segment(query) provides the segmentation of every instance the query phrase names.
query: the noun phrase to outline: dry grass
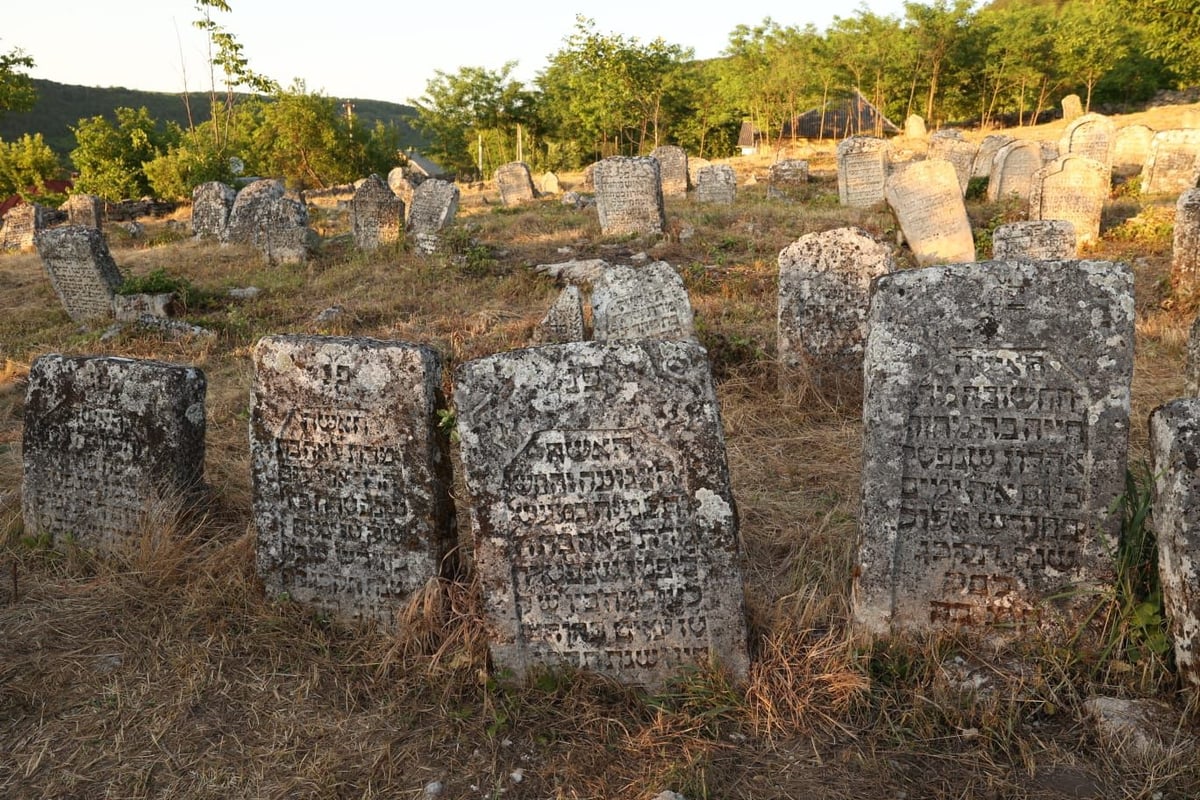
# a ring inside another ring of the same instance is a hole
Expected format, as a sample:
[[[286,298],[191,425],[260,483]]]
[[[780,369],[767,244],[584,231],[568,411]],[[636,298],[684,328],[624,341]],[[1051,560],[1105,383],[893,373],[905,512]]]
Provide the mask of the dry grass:
[[[117,241],[114,256],[123,269],[138,276],[159,268],[190,281],[197,292],[187,320],[216,331],[216,338],[173,340],[133,329],[103,342],[98,331],[80,331],[61,311],[34,255],[0,257],[0,463],[0,797],[144,798],[419,798],[426,783],[441,781],[445,797],[649,798],[666,788],[696,798],[1031,797],[1190,797],[1200,793],[1196,761],[1132,765],[1114,761],[1081,723],[1080,704],[1093,690],[1175,699],[1177,685],[1160,663],[1125,663],[1087,636],[1075,641],[1030,639],[1000,652],[966,636],[872,644],[847,633],[859,501],[861,386],[832,379],[775,390],[775,255],[800,234],[850,224],[890,237],[895,225],[887,212],[838,208],[828,149],[810,154],[818,180],[802,205],[767,201],[764,184],[743,187],[735,207],[713,209],[671,200],[667,215],[693,235],[660,241],[601,237],[593,214],[577,214],[552,201],[504,211],[480,192],[467,193],[452,255],[423,259],[402,250],[363,256],[335,237],[307,267],[268,268],[249,253],[174,240],[150,224],[151,242]],[[582,673],[553,672],[520,683],[488,671],[478,588],[471,582],[432,581],[400,614],[396,630],[340,623],[264,595],[253,573],[247,419],[250,347],[266,332],[348,334],[429,342],[452,368],[467,359],[524,345],[559,289],[528,267],[573,257],[622,261],[639,251],[677,266],[687,283],[714,364],[742,527],[754,663],[746,686],[731,685],[717,666],[695,669],[654,695]],[[49,351],[150,357],[202,366],[209,379],[206,473],[212,502],[187,524],[152,524],[125,557],[102,562],[24,539],[19,522],[20,440],[25,375],[35,356]],[[1146,457],[1145,418],[1152,407],[1181,393],[1185,336],[1197,303],[1167,282],[1169,247],[1158,212],[1114,213],[1094,257],[1127,259],[1137,274],[1138,333],[1131,456]],[[768,160],[736,160],[739,174],[764,176]],[[320,223],[332,235],[344,229],[345,219],[330,209]],[[253,285],[263,290],[255,299],[235,301],[226,290]],[[317,313],[336,304],[344,313],[320,324]],[[979,206],[971,212],[986,220],[999,212]]]

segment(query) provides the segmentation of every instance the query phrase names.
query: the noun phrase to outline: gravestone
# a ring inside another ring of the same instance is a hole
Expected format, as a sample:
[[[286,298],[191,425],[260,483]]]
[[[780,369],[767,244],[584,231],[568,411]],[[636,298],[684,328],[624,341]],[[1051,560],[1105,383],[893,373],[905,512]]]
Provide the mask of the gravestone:
[[[9,250],[18,250],[24,252],[30,252],[36,249],[35,240],[36,235],[47,228],[50,210],[39,204],[22,202],[5,212],[0,230],[0,251]]]
[[[269,595],[284,593],[297,601],[345,617],[363,617],[390,623],[408,598],[440,574],[454,537],[453,506],[449,497],[449,459],[446,440],[437,429],[436,410],[443,407],[440,360],[431,348],[401,342],[349,337],[271,336],[260,340],[252,353],[255,373],[251,400],[250,445],[253,471],[258,570]]]
[[[558,195],[561,191],[560,182],[558,176],[553,172],[547,172],[541,177],[540,184],[540,189],[543,194],[548,195]]]
[[[964,197],[972,174],[974,162],[979,148],[974,144],[955,137],[935,135],[931,140],[928,155],[928,160],[943,160],[948,162],[953,166],[960,189],[960,194]]]
[[[909,138],[924,138],[927,134],[926,126],[924,120],[920,115],[912,114],[905,119],[904,135]]]
[[[884,187],[887,175],[887,142],[873,137],[855,136],[841,141],[837,146],[837,164],[839,204],[854,207],[869,207],[884,201]]]
[[[784,159],[771,164],[768,173],[768,197],[783,199],[797,199],[802,196],[803,192],[809,181],[809,164],[808,160],[790,159]]]
[[[1038,141],[1042,154],[1043,165],[1050,163],[1060,156],[1060,150],[1058,142],[1044,141]]]
[[[199,239],[213,238],[222,240],[237,193],[233,188],[223,183],[214,181],[201,184],[193,190],[191,223],[194,238]]]
[[[1154,194],[1178,194],[1195,186],[1196,178],[1197,157],[1200,153],[1200,129],[1177,129],[1160,131],[1153,135],[1141,178],[1141,193],[1145,195]]]
[[[697,183],[699,170],[711,165],[710,161],[706,159],[694,157],[689,157],[688,162],[688,167],[689,185],[693,188]]]
[[[892,249],[858,228],[843,228],[802,236],[779,253],[778,326],[778,355],[781,365],[780,386],[791,385],[794,374],[801,373],[817,381],[825,371],[861,373],[862,352],[870,284],[873,279],[896,269]]]
[[[358,186],[350,203],[350,213],[355,244],[360,250],[372,251],[386,245],[395,245],[401,241],[405,223],[405,210],[404,203],[377,174],[371,174]]]
[[[1033,175],[1043,168],[1042,151],[1038,143],[1029,141],[1014,141],[1000,148],[993,160],[993,169],[989,179],[987,198],[989,202],[995,202],[1015,196],[1024,201],[1028,202],[1031,192],[1031,183]]]
[[[997,634],[1007,628],[1039,623],[1075,629],[1094,604],[1091,592],[1112,580],[1112,555],[1121,520],[1107,512],[1124,488],[1133,358],[1133,275],[1127,264],[1076,262],[991,262],[895,272],[876,280],[870,306],[864,365],[865,380],[862,515],[855,617],[870,632],[976,625]]]
[[[427,254],[435,252],[439,244],[439,232],[452,223],[458,211],[460,193],[458,187],[450,182],[438,179],[428,179],[414,189],[412,205],[408,215],[407,228],[412,235],[418,250]]]
[[[688,169],[688,157],[686,151],[681,147],[669,145],[656,147],[649,155],[659,162],[663,197],[686,196],[689,182]]]
[[[534,201],[535,195],[531,174],[528,165],[522,162],[511,162],[497,168],[494,175],[494,179],[500,195],[502,204],[507,207],[515,206]]]
[[[36,238],[36,245],[51,282],[68,315],[77,323],[87,323],[113,317],[113,297],[122,280],[120,273],[105,243],[102,233],[96,228],[67,226],[40,232]]]
[[[1150,152],[1150,143],[1155,133],[1154,129],[1142,124],[1135,124],[1119,127],[1115,135],[1113,155],[1113,166],[1114,170],[1124,175],[1132,175],[1140,172]]]
[[[994,260],[1003,261],[1033,260],[1038,261],[1054,261],[1073,260],[1078,256],[1074,226],[1066,220],[1034,220],[1003,224],[995,228],[992,236]]]
[[[717,658],[736,680],[744,679],[749,667],[737,527],[718,406],[705,349],[692,342],[643,341],[619,343],[583,342],[530,348],[466,362],[457,373],[455,397],[465,482],[471,503],[475,566],[484,592],[484,610],[493,665],[521,677],[542,665],[584,668],[624,681],[658,688],[681,669]]]
[[[1068,125],[1059,142],[1059,157],[1069,154],[1093,159],[1104,166],[1106,178],[1111,181],[1111,174],[1116,133],[1115,126],[1110,118],[1096,113],[1088,113],[1078,118]]]
[[[964,142],[965,138],[961,129],[951,127],[947,127],[934,132],[930,138],[933,139],[951,139]]]
[[[1155,480],[1152,510],[1164,610],[1173,644],[1177,670],[1185,685],[1193,690],[1200,689],[1200,572],[1197,567],[1200,563],[1200,399],[1194,397],[1172,401],[1155,409],[1150,416],[1150,442]]]
[[[1006,135],[988,135],[981,142],[975,156],[971,171],[971,178],[990,178],[995,156],[1000,149],[1014,141],[1013,137]]]
[[[596,203],[601,228],[603,235],[642,234],[661,234],[666,224],[658,160],[647,157],[638,158],[617,156],[604,159],[594,165],[593,175]]]
[[[1187,344],[1185,375],[1186,395],[1193,397],[1200,396],[1200,314],[1194,320],[1191,327]]]
[[[1102,209],[1110,190],[1109,170],[1102,164],[1089,158],[1066,154],[1033,174],[1031,188],[1029,218],[1037,220],[1061,219],[1071,222],[1075,229],[1077,247],[1098,241]]]
[[[1200,288],[1200,189],[1188,189],[1181,194],[1177,202],[1173,234],[1171,285],[1177,289],[1186,292]]]
[[[1069,123],[1083,116],[1083,108],[1081,98],[1076,94],[1068,94],[1062,98],[1061,104],[1063,113],[1063,120]]]
[[[304,263],[307,259],[308,249],[313,233],[308,227],[308,213],[304,204],[285,196],[283,184],[275,180],[261,179],[251,183],[239,191],[232,206],[222,241],[226,244],[243,244],[256,248],[270,264]]]
[[[576,285],[568,285],[561,290],[556,300],[535,330],[535,341],[539,343],[561,343],[584,340],[586,336],[582,304],[582,294]]]
[[[975,246],[956,171],[950,163],[942,160],[930,160],[913,164],[887,181],[886,197],[897,218],[904,236],[919,264],[971,262],[975,260]]]
[[[405,171],[403,167],[396,167],[389,171],[387,178],[387,185],[397,197],[404,202],[406,223],[411,211],[413,197],[417,183]]]
[[[171,523],[161,515],[184,508],[196,499],[203,480],[206,380],[199,369],[154,361],[109,357],[87,357],[52,354],[39,357],[31,366],[24,414],[22,512],[26,535],[47,535],[59,547],[70,539],[95,552],[115,554],[138,546],[143,536],[157,534],[157,528]]]
[[[697,202],[729,205],[733,203],[736,197],[736,177],[732,166],[725,164],[716,164],[701,168],[698,172],[697,181],[694,198]]]
[[[71,194],[59,209],[67,214],[67,223],[72,226],[80,226],[101,229],[103,224],[104,212],[104,203],[102,199],[94,195],[86,194]]]
[[[683,281],[669,263],[659,261],[638,269],[618,265],[607,270],[594,282],[591,297],[593,315],[594,339],[598,341],[616,341],[640,339],[695,339],[693,313]]]

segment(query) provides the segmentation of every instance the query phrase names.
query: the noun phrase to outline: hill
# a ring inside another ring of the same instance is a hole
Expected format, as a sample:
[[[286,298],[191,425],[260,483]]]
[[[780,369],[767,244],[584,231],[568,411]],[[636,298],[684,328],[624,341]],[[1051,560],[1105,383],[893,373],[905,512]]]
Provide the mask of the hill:
[[[66,155],[77,145],[71,129],[81,119],[101,115],[114,119],[113,110],[120,107],[139,108],[145,106],[152,117],[163,123],[172,121],[186,128],[188,121],[187,109],[189,104],[196,123],[208,118],[209,98],[206,92],[187,93],[188,105],[184,101],[184,94],[152,92],[117,87],[103,88],[62,84],[51,81],[33,79],[39,99],[31,111],[22,113],[8,112],[0,116],[0,139],[11,142],[26,133],[41,133],[51,148],[61,155]],[[398,126],[401,148],[424,146],[424,139],[409,125],[416,117],[415,107],[370,99],[348,98],[354,105],[354,112],[367,127],[374,127],[376,121]]]

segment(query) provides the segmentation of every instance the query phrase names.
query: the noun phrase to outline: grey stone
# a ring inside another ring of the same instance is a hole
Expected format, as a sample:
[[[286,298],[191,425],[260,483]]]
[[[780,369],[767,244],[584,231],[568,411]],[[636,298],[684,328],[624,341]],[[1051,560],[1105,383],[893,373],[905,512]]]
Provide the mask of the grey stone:
[[[965,196],[972,173],[975,160],[979,150],[977,145],[960,139],[948,136],[936,136],[931,139],[928,155],[929,160],[945,160],[952,164],[960,189],[960,194]]]
[[[40,232],[36,238],[36,245],[53,287],[68,314],[78,323],[88,323],[112,317],[114,292],[123,280],[100,231],[95,228],[68,226]]]
[[[611,341],[645,339],[694,339],[693,313],[683,280],[667,262],[655,262],[639,269],[623,266],[616,266],[606,271],[594,282],[591,298],[593,314],[594,338],[598,341]]]
[[[193,191],[191,224],[194,237],[198,239],[224,239],[225,231],[237,193],[232,187],[220,182],[209,182],[197,186]]]
[[[1150,144],[1155,132],[1153,128],[1140,124],[1122,126],[1116,130],[1113,154],[1113,164],[1114,170],[1127,175],[1137,174],[1141,170],[1150,152]]]
[[[1194,761],[1197,742],[1182,731],[1183,719],[1168,704],[1152,699],[1093,696],[1083,703],[1083,709],[1096,730],[1097,737],[1106,749],[1128,763],[1156,769],[1170,768]]]
[[[535,330],[535,340],[540,343],[561,343],[584,340],[586,338],[581,293],[576,285],[567,285],[559,294],[555,302]]]
[[[1133,275],[1127,264],[1078,260],[1074,262],[991,262],[895,272],[876,280],[871,301],[864,364],[864,444],[861,529],[855,617],[870,632],[975,625],[994,637],[1031,625],[1077,627],[1093,604],[1088,592],[1105,590],[1113,575],[1111,555],[1121,520],[1107,511],[1124,489],[1133,357]]]
[[[0,225],[0,251],[13,250],[32,253],[36,248],[35,237],[49,226],[50,210],[36,203],[20,203],[6,212]]]
[[[71,194],[59,210],[66,212],[69,225],[101,229],[104,217],[104,203],[102,199],[96,196],[87,194]]]
[[[406,219],[410,213],[415,190],[418,183],[407,173],[403,167],[397,167],[388,172],[387,184],[392,191],[404,204]]]
[[[118,322],[131,322],[136,321],[144,315],[160,318],[168,318],[176,315],[179,308],[178,297],[173,293],[114,295],[112,305],[115,318]]]
[[[693,187],[697,184],[699,170],[711,165],[710,161],[706,159],[695,157],[689,157],[688,162],[688,175],[689,185]]]
[[[363,251],[373,251],[382,246],[396,245],[401,241],[405,224],[405,202],[397,197],[379,175],[372,174],[358,186],[350,203],[351,224],[356,246]]]
[[[930,160],[913,164],[901,173],[892,176],[887,182],[886,197],[898,220],[902,231],[918,262],[923,264],[971,262],[975,260],[975,246],[960,187],[959,178],[951,163],[940,160]]]
[[[1079,118],[1084,114],[1081,99],[1077,94],[1068,94],[1062,98],[1061,104],[1063,113],[1063,120],[1069,123]]]
[[[1200,153],[1200,129],[1177,129],[1160,131],[1154,134],[1151,140],[1149,151],[1142,170],[1141,194],[1177,194],[1196,186],[1197,157]]]
[[[307,209],[304,204],[285,196],[283,184],[276,180],[260,179],[249,184],[238,193],[231,209],[229,219],[224,231],[223,243],[248,245],[258,250],[269,264],[305,263],[314,233],[309,229]]]
[[[284,593],[298,601],[346,618],[363,617],[391,623],[406,600],[440,574],[454,537],[453,506],[449,498],[449,464],[446,439],[437,429],[435,411],[442,407],[440,361],[431,348],[400,342],[348,337],[274,336],[261,339],[252,353],[255,372],[251,404],[250,435],[259,575],[270,594]]]
[[[1193,188],[1182,192],[1177,200],[1173,234],[1171,285],[1182,290],[1193,290],[1200,286],[1200,189]]]
[[[888,146],[885,140],[864,136],[855,136],[841,141],[837,147],[837,162],[839,203],[853,207],[869,207],[885,201],[884,188],[887,176]]]
[[[972,165],[971,178],[990,178],[995,155],[1002,148],[1014,141],[1013,136],[994,134],[985,137],[979,146]]]
[[[420,251],[428,254],[436,251],[439,245],[439,232],[451,224],[457,215],[460,193],[458,187],[450,182],[437,179],[430,179],[421,183],[414,192],[411,210],[408,216],[407,229],[413,236],[416,246]]]
[[[1104,165],[1089,158],[1069,154],[1060,157],[1034,174],[1031,179],[1030,205],[1029,218],[1037,220],[1061,219],[1071,222],[1075,229],[1077,247],[1098,241],[1102,209],[1110,191],[1109,171]]]
[[[998,226],[993,232],[993,259],[1000,261],[1032,260],[1051,261],[1074,260],[1077,256],[1076,239],[1073,224],[1064,220],[1037,220],[1009,223]]]
[[[768,196],[784,199],[796,199],[800,197],[809,180],[809,164],[808,160],[790,159],[784,159],[771,164],[768,173]]]
[[[1033,177],[1044,165],[1041,146],[1037,142],[1018,140],[1002,146],[993,157],[993,168],[989,178],[987,196],[988,202],[996,202],[1015,195],[1022,200],[1028,202],[1031,192],[1031,182]]]
[[[904,135],[909,138],[923,138],[927,136],[927,131],[924,119],[920,115],[912,114],[906,118],[905,122]]]
[[[200,369],[157,362],[109,357],[86,357],[52,354],[39,357],[31,367],[24,416],[22,514],[27,535],[47,534],[58,547],[70,539],[99,553],[120,554],[139,544],[143,535],[152,535],[198,496],[203,479],[206,381]]]
[[[655,148],[649,155],[659,162],[663,197],[681,197],[686,195],[689,183],[688,158],[686,151],[681,147],[670,145],[663,145]]]
[[[727,164],[716,164],[701,168],[698,172],[694,199],[698,202],[729,205],[733,203],[736,197],[736,178],[733,168]]]
[[[604,159],[594,165],[593,177],[596,195],[596,202],[601,230],[604,235],[639,234],[662,234],[666,224],[658,161],[650,157],[632,158],[619,156]]]
[[[475,563],[481,586],[492,660],[495,666],[521,676],[541,665],[583,667],[631,683],[658,688],[681,668],[717,658],[737,680],[745,678],[749,666],[737,526],[718,405],[706,353],[694,342],[643,341],[622,343],[581,342],[532,348],[466,362],[457,373],[455,397],[465,482],[471,500]]]
[[[538,265],[534,268],[536,272],[547,275],[561,282],[577,285],[594,284],[611,266],[607,261],[600,259],[585,259],[549,264]]]
[[[535,194],[531,174],[528,165],[522,162],[512,162],[496,168],[494,178],[503,205],[509,207],[531,202],[535,199]]]
[[[546,195],[555,195],[559,194],[561,190],[559,178],[554,172],[547,172],[542,175],[539,183],[539,187],[541,192]]]
[[[1059,157],[1070,155],[1082,156],[1093,159],[1103,165],[1105,172],[1105,179],[1110,182],[1116,133],[1115,125],[1110,118],[1096,113],[1088,113],[1076,119],[1067,126],[1059,141]]]

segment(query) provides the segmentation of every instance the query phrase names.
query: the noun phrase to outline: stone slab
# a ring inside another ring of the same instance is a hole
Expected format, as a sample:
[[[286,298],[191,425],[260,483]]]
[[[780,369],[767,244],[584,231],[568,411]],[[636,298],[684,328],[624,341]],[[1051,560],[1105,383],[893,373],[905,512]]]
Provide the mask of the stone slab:
[[[914,163],[888,180],[886,191],[887,201],[895,213],[906,240],[919,264],[973,262],[976,256],[974,240],[964,203],[958,175],[952,164],[942,159]]]
[[[77,322],[86,324],[113,317],[113,300],[115,291],[122,283],[120,272],[108,249],[102,233],[94,227],[67,226],[40,232],[36,238],[37,249],[55,291],[68,314]]]
[[[693,313],[686,289],[681,278],[667,262],[655,262],[639,269],[623,266],[609,268],[594,282],[591,297],[593,313],[594,338],[598,341],[649,339],[691,339],[695,338]]]

